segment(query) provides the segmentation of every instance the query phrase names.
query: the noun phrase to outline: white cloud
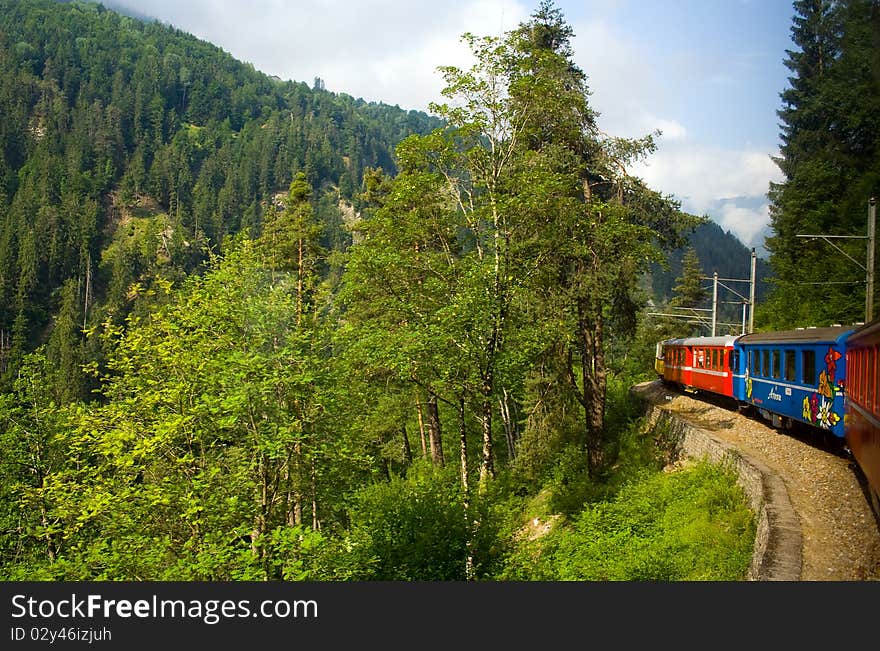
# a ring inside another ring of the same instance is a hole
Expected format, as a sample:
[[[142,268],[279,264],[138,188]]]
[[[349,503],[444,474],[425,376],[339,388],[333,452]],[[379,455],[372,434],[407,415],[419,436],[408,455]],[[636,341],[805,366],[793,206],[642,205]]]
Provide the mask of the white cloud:
[[[705,212],[714,202],[742,197],[757,197],[765,195],[769,188],[769,181],[781,181],[781,173],[770,157],[770,153],[753,149],[736,150],[697,144],[684,138],[667,143],[661,136],[658,151],[645,162],[635,167],[633,171],[651,187],[673,195],[689,205],[692,211]]]
[[[249,62],[261,72],[311,84],[315,77],[322,77],[328,90],[425,111],[429,102],[439,100],[444,81],[436,68],[443,65],[467,65],[469,52],[459,38],[466,30],[479,35],[500,34],[528,18],[531,8],[516,0],[451,0],[440,5],[430,0],[362,0],[356,3],[322,0],[291,2],[280,0],[251,0],[247,2],[223,2],[219,0],[114,0],[119,4],[152,15],[200,38],[219,45],[239,60]]]
[[[661,131],[661,136],[664,141],[673,141],[684,140],[687,135],[687,130],[685,126],[674,120],[670,120],[661,118],[657,118],[653,116],[646,116],[645,121],[645,126],[649,132],[658,129]]]
[[[747,246],[763,247],[763,240],[769,225],[769,207],[765,199],[771,181],[778,182],[782,180],[782,174],[770,157],[772,153],[755,149],[728,149],[697,144],[684,137],[668,142],[661,138],[658,151],[645,162],[635,166],[632,171],[654,189],[673,196],[681,201],[683,209],[696,214],[706,214],[724,228],[731,231]]]
[[[735,201],[722,203],[718,212],[715,213],[715,220],[724,228],[734,233],[747,246],[763,247],[763,240],[769,221],[769,204],[765,204],[756,209],[737,205]]]
[[[612,136],[639,137],[658,129],[662,132],[656,152],[631,170],[651,187],[681,201],[683,209],[696,214],[706,214],[749,246],[763,249],[763,239],[770,225],[766,196],[771,181],[781,181],[781,173],[770,157],[775,147],[734,141],[728,146],[717,144],[727,134],[724,125],[717,124],[707,113],[718,99],[719,85],[729,84],[729,73],[717,70],[686,47],[659,60],[630,32],[624,32],[599,16],[575,25],[576,37],[574,44],[578,65],[587,73],[592,92],[591,103],[600,112],[599,126]]]

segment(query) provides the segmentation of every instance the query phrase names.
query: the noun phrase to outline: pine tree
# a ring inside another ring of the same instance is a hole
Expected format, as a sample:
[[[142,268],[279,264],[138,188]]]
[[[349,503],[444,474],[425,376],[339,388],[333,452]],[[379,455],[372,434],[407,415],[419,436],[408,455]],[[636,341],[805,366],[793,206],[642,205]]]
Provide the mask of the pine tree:
[[[791,30],[797,50],[788,51],[787,65],[793,74],[789,87],[781,93],[781,157],[775,159],[785,177],[782,183],[771,184],[769,193],[772,236],[766,240],[774,273],[774,288],[758,317],[767,326],[786,327],[860,321],[864,313],[864,293],[856,289],[864,280],[858,267],[823,240],[797,237],[801,235],[842,235],[850,237],[864,235],[868,200],[880,190],[880,165],[877,161],[880,133],[878,91],[880,87],[880,66],[877,43],[880,38],[880,5],[874,0],[798,0]],[[865,259],[864,244],[856,240],[844,239],[834,242],[854,260]]]
[[[701,307],[708,297],[708,293],[703,285],[701,264],[698,255],[693,247],[689,247],[685,253],[682,262],[682,273],[673,289],[673,297],[670,301],[670,306],[692,308]]]
[[[515,66],[511,86],[512,108],[524,109],[524,158],[542,160],[548,173],[536,186],[549,195],[540,214],[542,235],[531,245],[545,257],[541,264],[534,300],[547,313],[558,313],[562,316],[561,328],[547,337],[546,368],[555,369],[583,409],[583,441],[589,476],[599,476],[605,463],[605,404],[608,370],[605,351],[611,336],[628,337],[634,332],[636,303],[633,296],[637,279],[647,261],[658,258],[657,243],[681,245],[681,233],[697,223],[680,212],[677,203],[653,191],[628,174],[627,168],[654,151],[653,135],[635,139],[609,137],[598,128],[595,114],[590,106],[585,74],[573,63],[570,40],[574,32],[552,2],[545,0],[529,21],[516,30],[513,36]]]

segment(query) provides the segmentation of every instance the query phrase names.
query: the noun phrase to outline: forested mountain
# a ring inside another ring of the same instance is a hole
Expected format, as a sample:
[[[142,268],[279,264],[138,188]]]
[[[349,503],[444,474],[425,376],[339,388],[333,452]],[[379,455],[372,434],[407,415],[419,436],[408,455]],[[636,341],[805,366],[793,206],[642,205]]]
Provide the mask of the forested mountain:
[[[651,287],[654,301],[660,303],[669,301],[673,296],[673,290],[677,280],[682,274],[682,261],[687,248],[693,247],[699,260],[703,276],[710,278],[716,271],[720,278],[748,280],[750,278],[751,252],[736,236],[711,220],[697,227],[688,238],[688,244],[671,252],[667,258],[668,267],[664,268],[657,264],[651,267]],[[761,304],[768,291],[768,282],[771,272],[768,262],[759,257],[756,263],[756,303]],[[727,283],[740,293],[748,295],[748,285]],[[703,284],[707,287],[711,286],[711,280],[704,280]]]
[[[825,241],[798,238],[798,233],[865,237],[870,197],[880,197],[880,4],[875,0],[797,0],[791,33],[795,48],[787,52],[786,65],[791,71],[790,86],[781,92],[781,156],[777,162],[785,180],[770,187],[772,235],[766,244],[778,283],[760,316],[766,326],[789,327],[812,323],[849,323],[865,320],[864,269],[856,266],[866,260],[864,240],[839,239],[834,242],[858,263],[854,264]]]
[[[147,289],[157,278],[180,279],[191,271],[230,234],[242,231],[258,236],[268,201],[286,189],[300,170],[315,188],[324,245],[342,247],[350,236],[341,223],[367,166],[394,172],[393,147],[410,133],[425,133],[440,123],[426,114],[363,101],[293,82],[281,83],[237,61],[217,47],[157,22],[142,22],[85,2],[58,3],[50,0],[0,1],[0,205],[0,371],[12,369],[22,354],[51,337],[53,316],[58,315],[51,354],[59,360],[81,344],[71,325],[99,323],[111,314],[118,322],[134,306],[128,291],[135,282]]]

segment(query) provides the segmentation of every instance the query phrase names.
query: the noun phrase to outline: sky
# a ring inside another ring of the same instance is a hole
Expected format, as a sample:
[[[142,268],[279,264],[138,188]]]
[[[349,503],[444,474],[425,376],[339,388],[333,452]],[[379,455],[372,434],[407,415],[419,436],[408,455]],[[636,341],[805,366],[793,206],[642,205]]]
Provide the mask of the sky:
[[[637,138],[660,129],[656,152],[629,171],[655,189],[678,200],[685,211],[709,217],[765,257],[764,238],[769,233],[768,184],[783,179],[771,156],[778,155],[780,94],[789,84],[785,50],[793,48],[790,29],[794,13],[791,0],[555,0],[574,33],[574,60],[587,75],[592,107],[599,112],[598,126],[609,135]],[[437,67],[451,65],[466,68],[473,62],[461,38],[462,33],[499,36],[527,20],[540,1],[497,0],[106,0],[104,4],[126,7],[169,24],[212,43],[266,74],[311,85],[320,76],[329,91],[426,112],[430,101],[442,101],[443,81]]]

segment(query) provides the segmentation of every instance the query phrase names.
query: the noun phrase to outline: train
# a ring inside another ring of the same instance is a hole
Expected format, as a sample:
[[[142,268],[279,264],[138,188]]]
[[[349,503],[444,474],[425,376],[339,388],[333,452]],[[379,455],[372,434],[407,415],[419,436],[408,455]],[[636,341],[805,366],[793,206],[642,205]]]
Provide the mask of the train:
[[[801,426],[822,431],[846,447],[865,478],[866,492],[875,515],[880,519],[880,322],[880,318],[866,324],[840,325],[737,335],[667,339],[656,343],[655,370],[662,381],[690,393],[706,393],[726,397],[742,412],[755,412],[777,429],[788,430]]]

